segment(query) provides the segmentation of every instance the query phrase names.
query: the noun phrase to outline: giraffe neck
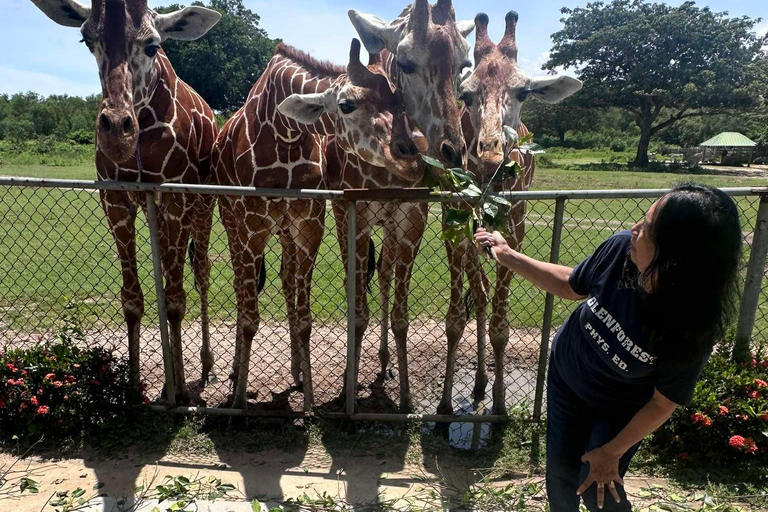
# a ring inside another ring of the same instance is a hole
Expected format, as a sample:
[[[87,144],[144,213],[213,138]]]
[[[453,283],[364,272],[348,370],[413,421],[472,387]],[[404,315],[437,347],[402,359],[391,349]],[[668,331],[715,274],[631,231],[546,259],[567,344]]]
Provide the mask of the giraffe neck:
[[[301,124],[280,114],[277,110],[278,105],[293,94],[322,93],[333,87],[342,88],[348,81],[348,76],[344,73],[333,76],[312,72],[288,56],[277,54],[271,61],[267,69],[250,94],[248,102],[252,107],[258,107],[258,112],[247,112],[247,114],[256,114],[260,120],[272,120],[275,135],[285,141],[295,141],[301,134],[308,133],[323,136],[329,136],[336,134],[336,116],[325,113],[312,125]],[[258,84],[264,79],[264,84]]]

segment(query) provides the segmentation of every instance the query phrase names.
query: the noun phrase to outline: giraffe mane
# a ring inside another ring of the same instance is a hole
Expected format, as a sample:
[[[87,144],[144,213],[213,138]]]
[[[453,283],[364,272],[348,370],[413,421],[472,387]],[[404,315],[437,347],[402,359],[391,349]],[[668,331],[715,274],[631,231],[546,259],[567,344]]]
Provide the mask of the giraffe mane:
[[[280,42],[276,48],[276,53],[293,60],[312,73],[320,76],[337,77],[347,72],[346,67],[334,64],[328,61],[318,60],[307,53],[294,47],[281,43]]]

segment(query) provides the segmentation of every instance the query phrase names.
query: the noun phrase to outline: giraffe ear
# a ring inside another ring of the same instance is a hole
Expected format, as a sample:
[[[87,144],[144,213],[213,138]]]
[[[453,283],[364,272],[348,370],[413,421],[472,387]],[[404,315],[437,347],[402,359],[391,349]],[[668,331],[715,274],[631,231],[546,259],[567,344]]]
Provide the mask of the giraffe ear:
[[[313,124],[325,113],[332,114],[338,112],[338,106],[336,103],[336,91],[333,89],[329,89],[322,93],[293,94],[280,103],[277,108],[280,113],[288,118],[303,124]]]
[[[475,20],[465,20],[456,22],[456,26],[463,38],[465,38],[471,34],[475,27]]]
[[[195,40],[206,34],[221,18],[221,14],[213,10],[197,6],[192,6],[167,14],[158,14],[155,19],[155,27],[163,41],[169,38],[187,41]]]
[[[69,27],[81,27],[90,15],[91,8],[81,4],[75,0],[31,0],[45,15],[58,24]]]
[[[543,77],[531,78],[530,83],[531,95],[538,100],[551,104],[559,102],[573,94],[582,88],[582,81],[568,76],[562,76],[558,77]]]
[[[348,15],[364,46],[369,53],[377,54],[386,48],[392,53],[396,53],[399,45],[404,27],[402,20],[398,19],[390,23],[382,20],[370,14],[366,14],[355,10],[349,10]]]

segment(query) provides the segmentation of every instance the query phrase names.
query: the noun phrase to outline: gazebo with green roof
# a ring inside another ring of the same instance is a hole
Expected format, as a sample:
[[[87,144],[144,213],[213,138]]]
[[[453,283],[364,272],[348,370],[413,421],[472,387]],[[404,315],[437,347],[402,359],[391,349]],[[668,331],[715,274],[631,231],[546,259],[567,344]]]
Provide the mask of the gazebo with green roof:
[[[740,163],[746,160],[748,167],[751,163],[754,151],[757,144],[742,134],[737,132],[723,132],[698,145],[704,149],[704,159],[706,159],[707,153],[711,151],[712,156],[720,155],[720,164],[726,163],[726,157],[734,163]]]

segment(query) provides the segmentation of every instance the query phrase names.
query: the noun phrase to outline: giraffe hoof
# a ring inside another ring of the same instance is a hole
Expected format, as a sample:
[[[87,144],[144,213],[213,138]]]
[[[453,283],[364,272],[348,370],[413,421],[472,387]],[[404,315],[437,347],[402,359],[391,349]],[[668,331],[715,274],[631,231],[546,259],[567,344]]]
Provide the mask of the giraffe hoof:
[[[412,404],[408,401],[400,403],[399,412],[405,414],[410,414],[414,412],[414,410]]]
[[[175,397],[177,406],[186,406],[190,405],[191,401],[191,395],[185,385],[181,389],[176,391]]]
[[[453,415],[454,412],[452,406],[448,404],[440,403],[437,408],[437,414],[442,415]]]
[[[476,381],[472,394],[473,399],[477,401],[481,401],[485,399],[486,395],[486,391],[488,380],[487,378],[483,379],[477,380]]]

